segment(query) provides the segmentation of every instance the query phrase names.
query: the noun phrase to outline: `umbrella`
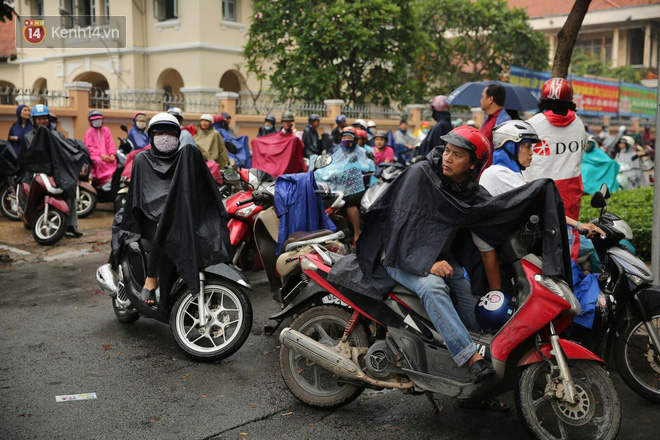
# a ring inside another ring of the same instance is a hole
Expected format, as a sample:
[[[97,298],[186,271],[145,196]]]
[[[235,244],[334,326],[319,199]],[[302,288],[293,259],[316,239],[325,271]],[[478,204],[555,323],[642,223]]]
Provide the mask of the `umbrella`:
[[[483,89],[490,84],[498,84],[504,87],[506,92],[506,96],[504,109],[524,111],[523,110],[537,109],[537,99],[524,87],[504,82],[496,81],[484,81],[480,82],[469,82],[462,85],[450,93],[446,101],[449,105],[458,105],[479,106]]]

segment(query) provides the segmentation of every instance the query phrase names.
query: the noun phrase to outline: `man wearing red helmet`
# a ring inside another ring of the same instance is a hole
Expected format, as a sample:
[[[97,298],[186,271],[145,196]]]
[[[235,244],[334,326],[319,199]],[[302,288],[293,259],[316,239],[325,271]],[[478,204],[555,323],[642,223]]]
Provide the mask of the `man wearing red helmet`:
[[[576,106],[573,100],[573,90],[570,82],[563,78],[552,78],[543,85],[540,101],[538,105],[540,112],[528,120],[539,136],[541,141],[533,146],[533,159],[531,165],[522,174],[528,182],[541,178],[550,178],[554,180],[563,201],[566,215],[573,219],[579,219],[580,202],[583,191],[583,186],[581,174],[581,165],[586,142],[587,134],[584,129],[584,123],[575,113]],[[579,236],[575,233],[576,240],[572,255],[577,258]]]

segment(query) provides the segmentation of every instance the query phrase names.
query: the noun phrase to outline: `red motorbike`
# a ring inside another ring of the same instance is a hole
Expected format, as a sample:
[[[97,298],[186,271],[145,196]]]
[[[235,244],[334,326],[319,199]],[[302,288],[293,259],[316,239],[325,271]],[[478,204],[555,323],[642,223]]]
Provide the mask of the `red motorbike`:
[[[531,220],[522,230],[513,234],[501,248],[501,261],[511,269],[515,282],[514,289],[518,299],[515,310],[508,322],[496,333],[470,333],[480,353],[494,365],[495,375],[475,385],[471,381],[467,366],[457,366],[417,295],[398,284],[383,301],[330,283],[326,278],[332,266],[341,256],[320,250],[300,257],[300,265],[305,275],[318,284],[319,289],[299,295],[289,307],[289,315],[300,313],[280,335],[281,342],[280,365],[285,383],[294,396],[308,405],[321,408],[333,408],[345,405],[357,398],[366,389],[398,389],[409,393],[426,394],[434,404],[433,393],[464,399],[480,401],[514,388],[516,405],[521,422],[532,437],[547,439],[613,439],[620,428],[621,410],[618,394],[599,357],[577,343],[558,337],[581,311],[580,303],[564,280],[542,275],[538,238],[542,233]],[[343,302],[344,306],[323,304],[323,297],[329,293]]]
[[[33,176],[31,182],[23,182],[18,185],[18,214],[27,229],[31,229],[35,241],[41,245],[51,245],[59,241],[65,234],[68,226],[70,213],[63,189],[57,187],[53,177],[40,173]]]

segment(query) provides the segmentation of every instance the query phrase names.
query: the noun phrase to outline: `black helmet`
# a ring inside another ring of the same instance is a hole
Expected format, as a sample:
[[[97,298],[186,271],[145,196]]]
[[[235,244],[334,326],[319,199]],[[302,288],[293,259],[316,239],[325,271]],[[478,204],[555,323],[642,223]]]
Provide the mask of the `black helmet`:
[[[310,125],[311,124],[315,121],[320,121],[320,116],[317,114],[312,114],[308,117],[308,121]]]
[[[288,110],[284,112],[281,118],[281,121],[284,122],[293,122],[295,119],[293,113],[290,111]]]
[[[273,124],[277,123],[276,122],[276,120],[275,116],[271,115],[267,115],[265,119],[265,122],[269,122]]]

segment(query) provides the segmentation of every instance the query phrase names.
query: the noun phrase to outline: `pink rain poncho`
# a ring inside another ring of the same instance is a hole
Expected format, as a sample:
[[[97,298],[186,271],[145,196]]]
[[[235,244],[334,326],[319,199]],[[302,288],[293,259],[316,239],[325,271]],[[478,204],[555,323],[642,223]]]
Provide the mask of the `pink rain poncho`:
[[[97,129],[93,127],[89,128],[85,135],[84,142],[88,149],[93,162],[92,167],[92,173],[94,177],[94,185],[102,185],[110,180],[116,168],[116,161],[107,162],[101,159],[101,154],[109,156],[116,155],[116,149],[110,129],[103,125],[101,128]]]

